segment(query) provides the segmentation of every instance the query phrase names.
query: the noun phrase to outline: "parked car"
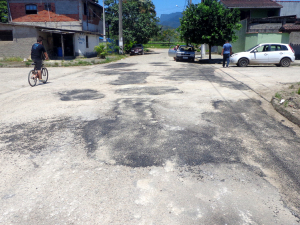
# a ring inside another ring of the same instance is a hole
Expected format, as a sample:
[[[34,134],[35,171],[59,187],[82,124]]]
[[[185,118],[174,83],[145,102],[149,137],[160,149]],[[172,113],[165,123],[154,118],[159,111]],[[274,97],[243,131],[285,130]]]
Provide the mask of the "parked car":
[[[130,53],[130,55],[137,55],[135,54],[140,55],[138,54],[143,55],[144,55],[144,49],[142,44],[136,44],[132,46]]]
[[[195,61],[195,50],[193,46],[187,45],[181,45],[178,50],[174,50],[174,47],[176,46],[172,46],[169,48],[168,55],[168,56],[173,57],[175,57],[176,61],[185,60],[191,61]]]
[[[295,53],[291,46],[287,44],[277,43],[264,43],[257,45],[244,52],[240,52],[232,55],[230,58],[230,62],[236,64],[241,67],[245,67],[249,64],[275,64],[276,66],[289,67],[291,62],[295,62]]]

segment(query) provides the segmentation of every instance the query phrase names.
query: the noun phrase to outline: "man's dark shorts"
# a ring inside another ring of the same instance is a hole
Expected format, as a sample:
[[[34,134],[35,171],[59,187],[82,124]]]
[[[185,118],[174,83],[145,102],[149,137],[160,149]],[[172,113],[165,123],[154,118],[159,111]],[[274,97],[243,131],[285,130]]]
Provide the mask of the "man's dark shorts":
[[[36,64],[36,68],[37,70],[41,70],[42,65],[43,61],[40,59],[33,59],[34,63]]]

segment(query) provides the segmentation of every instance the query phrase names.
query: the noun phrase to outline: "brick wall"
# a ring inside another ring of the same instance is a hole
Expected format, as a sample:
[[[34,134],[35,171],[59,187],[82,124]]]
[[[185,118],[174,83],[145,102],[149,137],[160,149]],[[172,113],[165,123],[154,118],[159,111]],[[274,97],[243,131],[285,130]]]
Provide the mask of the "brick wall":
[[[30,56],[31,50],[31,46],[35,43],[36,43],[37,32],[36,28],[30,27],[24,27],[5,25],[1,24],[0,26],[0,30],[12,30],[13,32],[13,41],[0,41],[0,57],[16,57],[27,58]]]
[[[51,11],[46,10],[45,7],[45,2],[41,3],[35,3],[36,6],[37,4],[37,14],[26,14],[26,12],[25,5],[29,3],[10,3],[10,7],[12,19],[12,22],[61,22],[74,21],[78,21],[79,19],[79,13],[75,14],[57,14],[56,11],[56,4],[54,3],[50,3],[51,5]],[[75,1],[74,4],[76,4]],[[26,1],[29,2],[31,1]]]

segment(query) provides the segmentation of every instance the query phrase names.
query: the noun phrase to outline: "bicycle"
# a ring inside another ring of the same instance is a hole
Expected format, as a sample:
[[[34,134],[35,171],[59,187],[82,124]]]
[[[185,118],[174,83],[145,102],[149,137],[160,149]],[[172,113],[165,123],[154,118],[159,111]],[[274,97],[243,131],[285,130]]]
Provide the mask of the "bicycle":
[[[36,85],[38,77],[38,73],[36,67],[36,63],[32,63],[33,66],[34,64],[34,69],[29,72],[28,77],[28,81],[30,86],[34,87]],[[42,66],[41,70],[42,78],[44,85],[47,82],[48,78],[48,71],[46,67],[45,68],[43,63]]]

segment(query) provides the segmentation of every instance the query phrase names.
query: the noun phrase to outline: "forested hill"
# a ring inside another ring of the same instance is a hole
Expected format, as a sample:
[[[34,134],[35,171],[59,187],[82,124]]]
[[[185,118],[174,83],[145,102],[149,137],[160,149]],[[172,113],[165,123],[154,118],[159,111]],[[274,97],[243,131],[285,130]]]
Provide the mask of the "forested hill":
[[[180,19],[182,16],[182,12],[175,12],[177,13],[165,14],[161,14],[159,25],[161,25],[174,28],[178,28],[180,25],[179,17]]]

